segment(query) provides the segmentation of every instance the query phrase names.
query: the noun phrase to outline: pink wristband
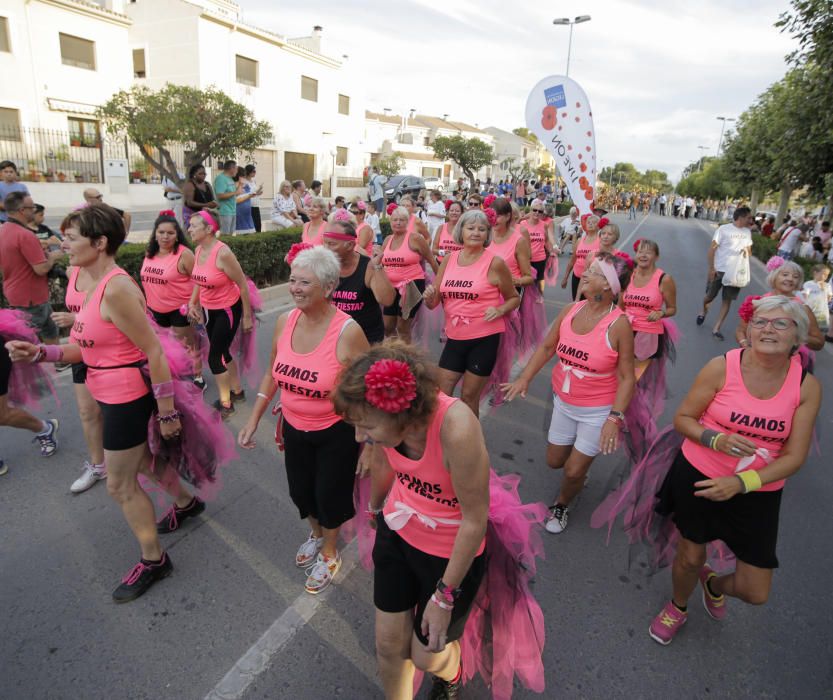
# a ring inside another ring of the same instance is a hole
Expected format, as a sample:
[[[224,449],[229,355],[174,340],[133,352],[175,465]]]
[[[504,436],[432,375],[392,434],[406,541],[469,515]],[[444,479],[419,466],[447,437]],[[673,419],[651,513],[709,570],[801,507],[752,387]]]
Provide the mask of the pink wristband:
[[[54,344],[52,345],[40,345],[39,347],[41,355],[38,361],[53,362],[51,363],[63,361],[63,349],[61,345]]]
[[[174,396],[174,387],[173,380],[152,385],[153,394],[155,399],[166,398]]]

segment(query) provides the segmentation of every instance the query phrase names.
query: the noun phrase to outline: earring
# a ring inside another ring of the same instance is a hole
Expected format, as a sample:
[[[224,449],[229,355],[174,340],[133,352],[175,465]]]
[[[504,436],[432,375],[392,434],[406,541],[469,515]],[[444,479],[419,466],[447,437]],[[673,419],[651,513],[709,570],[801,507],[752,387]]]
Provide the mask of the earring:
[[[602,299],[602,294],[597,294],[593,297],[596,302],[600,302]]]

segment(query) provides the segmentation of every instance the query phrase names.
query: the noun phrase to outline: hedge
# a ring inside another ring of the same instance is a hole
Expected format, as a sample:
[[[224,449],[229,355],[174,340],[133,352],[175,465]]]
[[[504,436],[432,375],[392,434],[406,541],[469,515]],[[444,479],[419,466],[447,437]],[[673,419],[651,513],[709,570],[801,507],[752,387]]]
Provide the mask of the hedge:
[[[753,241],[752,250],[752,255],[765,264],[772,257],[776,255],[779,241],[759,234],[752,234]],[[803,269],[805,281],[812,280],[812,268],[819,263],[816,261],[803,258],[795,258],[794,261]]]

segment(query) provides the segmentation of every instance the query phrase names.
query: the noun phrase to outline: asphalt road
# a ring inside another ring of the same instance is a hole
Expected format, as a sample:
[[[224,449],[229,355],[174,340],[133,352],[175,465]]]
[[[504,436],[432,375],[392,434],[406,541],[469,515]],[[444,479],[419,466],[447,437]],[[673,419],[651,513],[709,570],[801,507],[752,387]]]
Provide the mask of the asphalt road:
[[[274,449],[272,419],[264,418],[258,436],[259,447],[225,470],[223,491],[200,518],[165,540],[176,568],[174,574],[136,602],[116,607],[109,596],[122,574],[135,563],[138,552],[126,525],[102,484],[78,497],[68,491],[86,454],[68,376],[63,375],[59,387],[61,406],[48,412],[61,419],[60,452],[51,460],[40,460],[25,433],[3,429],[2,450],[11,472],[0,478],[0,609],[2,613],[0,697],[9,700],[36,698],[178,699],[225,698],[359,699],[383,697],[375,674],[371,577],[356,562],[352,545],[339,582],[315,599],[303,593],[303,573],[293,566],[293,556],[308,531],[288,498],[282,456]],[[831,698],[833,663],[829,626],[833,611],[830,595],[833,485],[821,458],[814,455],[786,488],[781,510],[780,561],[769,604],[755,609],[732,599],[725,622],[712,621],[694,597],[688,623],[670,647],[660,647],[647,636],[648,624],[670,594],[670,574],[666,570],[650,578],[638,563],[629,566],[629,549],[621,535],[606,544],[604,532],[589,529],[590,513],[627,469],[622,453],[597,460],[564,534],[546,536],[546,555],[534,588],[546,616],[546,698]],[[616,215],[628,250],[635,237],[654,237],[662,248],[661,266],[676,277],[679,294],[680,356],[670,375],[671,394],[664,423],[706,360],[732,347],[694,325],[705,282],[705,254],[711,225],[652,216],[633,222]],[[558,478],[544,464],[545,433],[552,404],[547,370],[536,379],[529,401],[517,401],[482,419],[495,468],[522,473],[521,494],[527,500],[550,500],[557,491]],[[817,426],[822,455],[831,450],[830,414],[824,410]],[[827,350],[818,354],[816,371],[829,393],[831,356]],[[566,291],[547,290],[549,318],[567,301]],[[277,309],[268,314],[259,342],[264,357]],[[465,698],[488,698],[483,686],[473,682],[465,691]],[[245,408],[230,420],[235,431],[244,423]],[[757,269],[750,290],[760,292],[763,275]],[[541,697],[519,689],[515,698]],[[726,335],[730,338],[736,317],[733,311]]]

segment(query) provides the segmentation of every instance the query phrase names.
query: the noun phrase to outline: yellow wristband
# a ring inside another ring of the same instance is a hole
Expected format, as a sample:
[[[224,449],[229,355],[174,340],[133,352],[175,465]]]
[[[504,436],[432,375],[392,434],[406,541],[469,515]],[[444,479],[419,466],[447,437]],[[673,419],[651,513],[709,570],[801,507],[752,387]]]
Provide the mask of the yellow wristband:
[[[736,474],[744,484],[744,493],[747,493],[755,491],[761,488],[762,484],[760,476],[757,470],[751,469]]]

